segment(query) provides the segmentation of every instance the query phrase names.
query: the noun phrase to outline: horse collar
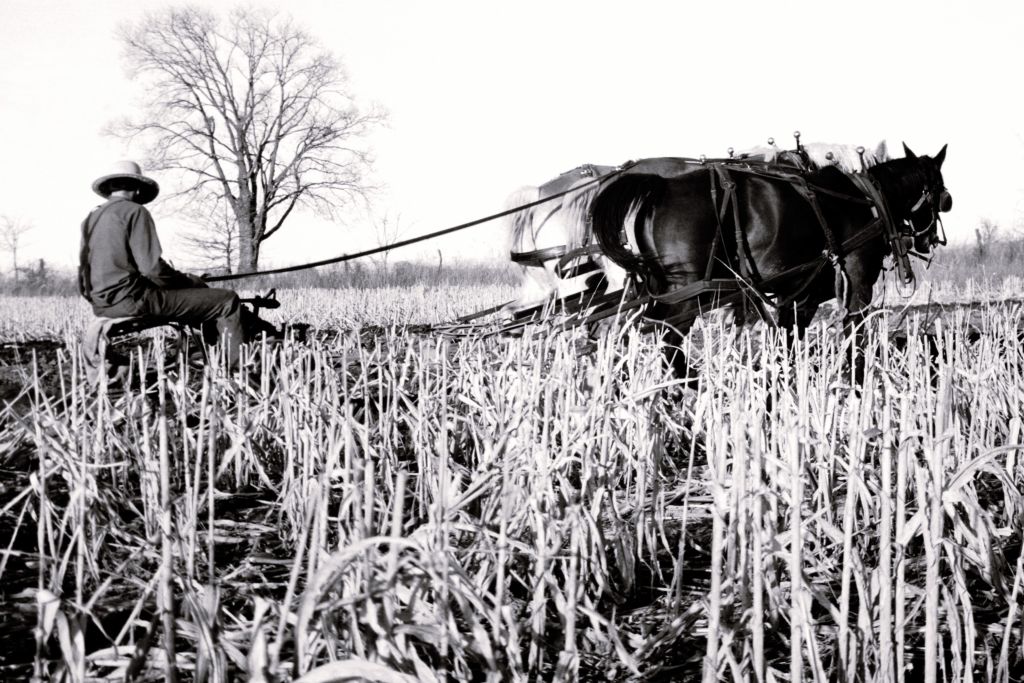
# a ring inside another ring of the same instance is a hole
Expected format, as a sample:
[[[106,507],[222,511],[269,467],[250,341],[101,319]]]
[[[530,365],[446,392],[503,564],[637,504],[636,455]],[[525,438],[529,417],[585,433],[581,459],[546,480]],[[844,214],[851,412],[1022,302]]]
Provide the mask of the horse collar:
[[[912,239],[913,231],[912,227],[909,232],[901,229],[905,220],[901,217],[897,220],[892,213],[887,200],[876,178],[869,173],[848,175],[871,202],[873,212],[881,223],[882,227],[901,278],[905,284],[913,281],[914,276],[909,257],[910,250],[907,245],[905,239]]]

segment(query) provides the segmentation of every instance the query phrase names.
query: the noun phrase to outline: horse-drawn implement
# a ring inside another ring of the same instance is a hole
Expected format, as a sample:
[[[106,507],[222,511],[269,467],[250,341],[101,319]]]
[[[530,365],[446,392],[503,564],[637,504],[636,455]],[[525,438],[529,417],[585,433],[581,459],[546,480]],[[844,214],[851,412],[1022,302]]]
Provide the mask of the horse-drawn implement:
[[[582,196],[530,214],[531,222],[518,215],[511,225],[515,244],[528,234],[535,249],[511,253],[530,273],[541,273],[549,284],[549,297],[538,304],[527,295],[503,307],[513,319],[503,330],[515,329],[553,309],[566,313],[562,326],[590,324],[615,315],[642,311],[645,327],[661,327],[674,342],[703,311],[727,305],[744,321],[751,310],[762,320],[804,330],[822,302],[835,297],[848,327],[862,319],[888,254],[902,284],[913,282],[912,257],[926,258],[934,245],[946,244],[939,215],[952,207],[941,173],[945,147],[934,157],[917,156],[907,147],[903,159],[886,160],[883,146],[867,157],[864,148],[857,148],[859,168],[840,167],[836,157],[826,152],[823,164],[814,162],[797,140],[797,149],[776,155],[744,154],[720,158],[659,158],[630,162],[616,168],[582,167],[555,179],[563,185],[567,176],[587,190]],[[540,227],[555,225],[549,232],[569,238],[563,243],[541,243]],[[610,287],[607,272],[627,272],[622,288]]]
[[[535,188],[524,188],[510,197],[509,207],[499,214],[370,251],[262,273],[283,272],[346,261],[506,217],[512,260],[524,268],[524,286],[518,299],[464,317],[436,331],[452,335],[508,333],[544,319],[563,329],[595,324],[614,316],[640,319],[645,330],[661,329],[671,349],[703,311],[730,306],[739,322],[755,317],[803,332],[822,302],[835,298],[849,328],[862,319],[887,255],[903,284],[913,282],[912,257],[927,258],[933,246],[945,243],[939,215],[952,207],[941,173],[945,147],[934,157],[918,156],[904,146],[905,158],[889,160],[884,144],[869,152],[862,147],[801,145],[797,134],[796,150],[781,151],[773,146],[718,158],[655,158],[629,162],[617,167],[583,165]],[[502,324],[478,324],[493,314],[502,315]],[[247,277],[251,274],[211,277],[213,281]],[[685,361],[673,356],[677,372],[683,372]]]

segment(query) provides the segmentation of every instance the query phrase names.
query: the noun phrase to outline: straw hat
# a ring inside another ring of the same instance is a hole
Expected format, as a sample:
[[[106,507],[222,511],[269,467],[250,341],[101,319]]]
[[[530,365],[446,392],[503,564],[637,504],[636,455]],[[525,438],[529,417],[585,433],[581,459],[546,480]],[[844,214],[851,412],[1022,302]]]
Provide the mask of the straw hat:
[[[92,187],[93,191],[107,199],[113,190],[109,185],[114,181],[120,179],[130,179],[138,182],[140,193],[137,200],[140,204],[145,204],[156,198],[159,193],[159,186],[156,181],[143,175],[140,167],[135,161],[116,161],[112,166],[110,173],[99,178],[93,182]]]

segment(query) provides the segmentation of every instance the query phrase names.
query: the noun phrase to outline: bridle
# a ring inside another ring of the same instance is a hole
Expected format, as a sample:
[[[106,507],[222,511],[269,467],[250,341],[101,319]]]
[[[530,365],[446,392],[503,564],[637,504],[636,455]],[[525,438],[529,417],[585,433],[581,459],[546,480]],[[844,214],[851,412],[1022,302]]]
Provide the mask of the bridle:
[[[895,204],[890,205],[876,176],[870,173],[848,175],[864,193],[872,205],[876,225],[880,225],[894,260],[894,266],[904,284],[915,281],[910,262],[910,256],[928,260],[931,247],[947,243],[939,212],[951,208],[951,197],[937,174],[922,173],[921,181],[923,186],[918,197],[909,207],[905,203],[898,212]],[[928,216],[920,215],[925,211],[929,212]],[[919,228],[919,223],[928,222]]]
[[[929,248],[933,246],[945,246],[947,242],[945,231],[941,218],[941,212],[948,211],[951,206],[952,201],[950,193],[943,187],[936,189],[931,185],[926,184],[917,200],[909,210],[909,216],[903,227],[905,236],[913,238],[915,242],[922,237],[927,237]],[[930,210],[927,224],[921,228],[917,228],[914,219],[915,215],[924,209]]]

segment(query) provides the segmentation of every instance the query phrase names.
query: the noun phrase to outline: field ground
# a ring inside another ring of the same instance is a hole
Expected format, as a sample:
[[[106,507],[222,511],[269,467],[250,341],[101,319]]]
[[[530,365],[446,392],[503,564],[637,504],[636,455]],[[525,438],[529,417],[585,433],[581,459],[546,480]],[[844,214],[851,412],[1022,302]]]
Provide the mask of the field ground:
[[[61,297],[0,300],[0,421],[0,678],[67,675],[67,680],[162,680],[173,660],[182,680],[379,680],[796,680],[1019,680],[1023,678],[1024,522],[1022,284],[1012,277],[997,284],[923,287],[907,302],[883,291],[863,348],[865,377],[860,387],[851,383],[847,348],[823,319],[797,344],[764,325],[736,330],[723,316],[709,316],[686,340],[702,381],[685,388],[666,375],[658,342],[625,326],[557,334],[540,327],[518,336],[448,337],[422,329],[515,296],[510,286],[281,291],[284,312],[317,328],[309,342],[253,348],[247,377],[228,375],[215,363],[201,372],[154,347],[126,384],[93,388],[85,381],[76,336],[90,314],[81,302]]]

